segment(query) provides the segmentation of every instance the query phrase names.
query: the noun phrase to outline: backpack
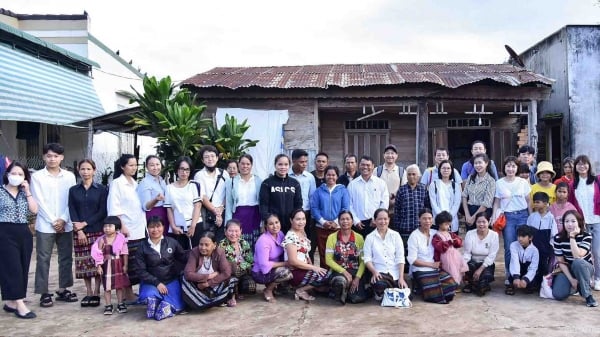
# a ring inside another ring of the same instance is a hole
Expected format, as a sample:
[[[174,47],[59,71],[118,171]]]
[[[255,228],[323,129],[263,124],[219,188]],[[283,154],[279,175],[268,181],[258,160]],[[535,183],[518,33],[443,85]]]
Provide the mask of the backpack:
[[[401,182],[403,177],[404,172],[404,168],[401,166],[397,165],[398,168],[398,172]],[[377,177],[381,177],[383,170],[383,165],[379,165],[378,167],[377,165],[377,173],[376,171]]]

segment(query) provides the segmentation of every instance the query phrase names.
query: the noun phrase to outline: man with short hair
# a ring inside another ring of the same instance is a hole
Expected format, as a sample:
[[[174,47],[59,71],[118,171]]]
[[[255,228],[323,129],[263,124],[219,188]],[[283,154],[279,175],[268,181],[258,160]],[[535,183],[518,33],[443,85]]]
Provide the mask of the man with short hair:
[[[396,196],[395,205],[395,209],[393,221],[394,229],[399,232],[403,240],[405,249],[408,247],[407,242],[410,235],[419,225],[419,221],[418,214],[421,209],[430,207],[429,193],[425,185],[419,182],[421,174],[419,168],[415,163],[406,168],[407,176],[407,184],[400,187]]]
[[[213,145],[206,145],[200,149],[199,154],[202,160],[204,167],[194,175],[194,180],[200,184],[200,196],[202,200],[202,213],[203,231],[214,231],[218,242],[225,237],[224,234],[223,220],[225,204],[225,188],[229,178],[229,174],[225,174],[224,170],[217,168],[218,159],[218,151]]]
[[[310,198],[316,189],[315,177],[309,172],[307,171],[308,163],[308,155],[307,151],[301,149],[297,149],[292,152],[292,165],[289,176],[295,179],[299,182],[301,188],[302,202],[302,209],[304,210],[306,217],[306,231],[308,236],[311,241],[311,249],[309,253],[312,262],[314,262],[314,255],[317,247],[316,232],[316,228],[310,212]]]
[[[68,302],[78,302],[77,295],[66,288],[73,286],[72,258],[73,252],[73,226],[70,220],[68,204],[68,195],[70,187],[74,186],[76,182],[74,174],[59,167],[64,158],[64,147],[57,143],[48,143],[43,148],[43,159],[45,163],[44,168],[32,174],[31,179],[31,192],[38,204],[38,212],[35,225],[36,233],[36,257],[35,292],[41,295],[40,302],[40,307],[49,307],[53,305],[52,295],[48,289],[48,280],[51,256],[55,243],[57,247],[59,270],[59,280],[56,300]]]
[[[438,171],[440,163],[444,160],[449,160],[449,151],[445,148],[437,148],[435,152],[434,161],[434,166],[427,168],[423,174],[420,181],[423,184],[427,187],[434,181],[439,179]],[[462,179],[457,169],[454,169],[454,181],[459,184],[462,184]]]
[[[360,172],[360,176],[349,183],[348,190],[350,201],[350,209],[354,219],[354,225],[365,238],[375,228],[372,222],[374,213],[378,208],[389,209],[389,194],[386,183],[381,179],[373,175],[374,167],[372,158],[368,156],[361,157],[359,168]]]
[[[471,174],[475,173],[475,169],[472,162],[472,158],[463,164],[461,171],[462,187],[464,190],[464,186],[468,178]],[[472,144],[472,148],[471,152],[473,157],[480,153],[486,153],[486,148],[484,142],[480,140],[475,140]],[[491,168],[492,173],[492,177],[496,180],[498,180],[498,174],[496,166],[493,160],[490,159],[490,163],[489,164]]]
[[[535,148],[529,145],[522,145],[518,150],[518,158],[520,162],[528,165],[530,172],[529,179],[531,184],[536,184],[537,180],[536,174],[537,168],[535,164]]]
[[[376,168],[376,175],[386,182],[390,198],[389,207],[389,213],[391,218],[394,210],[395,196],[400,186],[406,184],[406,180],[407,180],[405,171],[403,167],[396,164],[398,157],[396,145],[390,144],[384,148],[384,163]]]
[[[347,154],[344,158],[344,164],[346,172],[339,177],[337,183],[344,185],[346,188],[352,180],[359,177],[360,173],[357,169],[357,159],[356,155],[352,154]]]
[[[327,154],[323,152],[319,152],[315,157],[315,169],[311,173],[314,177],[315,178],[316,188],[325,183],[325,170],[328,165],[328,156]]]

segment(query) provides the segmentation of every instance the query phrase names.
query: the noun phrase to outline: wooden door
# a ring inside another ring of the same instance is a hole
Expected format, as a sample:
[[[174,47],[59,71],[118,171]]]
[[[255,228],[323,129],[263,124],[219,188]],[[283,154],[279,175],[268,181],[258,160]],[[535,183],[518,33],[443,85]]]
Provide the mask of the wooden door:
[[[383,161],[383,151],[385,147],[389,142],[389,130],[347,130],[345,133],[345,143],[344,145],[345,153],[351,153],[357,155],[358,159],[363,155],[367,155],[372,157],[375,165],[380,165]]]
[[[516,138],[515,135],[511,129],[503,129],[491,128],[490,146],[488,150],[488,155],[490,155],[492,160],[494,160],[499,176],[503,176],[503,163],[505,158],[510,155],[514,156],[517,152]]]

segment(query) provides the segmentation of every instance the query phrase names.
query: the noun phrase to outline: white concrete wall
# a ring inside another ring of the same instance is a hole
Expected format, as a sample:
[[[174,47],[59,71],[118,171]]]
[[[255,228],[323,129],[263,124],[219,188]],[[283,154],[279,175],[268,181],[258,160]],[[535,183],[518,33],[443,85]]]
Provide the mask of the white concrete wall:
[[[568,32],[567,47],[568,88],[569,102],[571,113],[571,147],[574,155],[585,154],[589,156],[595,173],[600,173],[600,147],[598,143],[600,136],[600,26],[572,26],[567,28]]]

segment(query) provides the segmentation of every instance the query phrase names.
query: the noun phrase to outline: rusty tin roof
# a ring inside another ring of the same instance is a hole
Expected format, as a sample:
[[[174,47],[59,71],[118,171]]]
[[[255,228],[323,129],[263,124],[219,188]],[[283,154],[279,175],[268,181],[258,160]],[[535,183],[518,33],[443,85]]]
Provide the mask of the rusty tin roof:
[[[381,85],[397,85],[411,83],[431,83],[450,88],[455,88],[465,85],[485,80],[490,80],[512,86],[518,86],[531,83],[552,85],[553,80],[525,69],[508,64],[437,63],[393,63],[389,64],[346,64],[290,66],[256,67],[218,67],[185,80],[180,85],[202,88],[219,87],[233,89],[252,87],[281,89],[304,88],[315,88],[326,89],[331,86],[344,88],[351,87],[361,87]]]

